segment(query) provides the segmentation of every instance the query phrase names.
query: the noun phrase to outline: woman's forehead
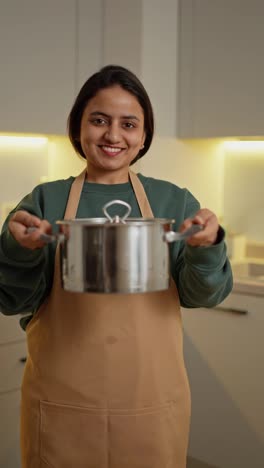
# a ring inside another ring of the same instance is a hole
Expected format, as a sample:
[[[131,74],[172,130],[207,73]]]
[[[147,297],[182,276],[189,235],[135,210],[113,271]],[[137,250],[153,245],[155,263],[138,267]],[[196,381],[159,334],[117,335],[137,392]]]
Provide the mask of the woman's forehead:
[[[136,97],[131,93],[125,90],[119,86],[114,86],[112,87],[106,88],[99,90],[95,96],[89,100],[85,109],[85,113],[89,113],[100,112],[104,113],[110,116],[113,114],[117,114],[120,116],[126,116],[133,115],[137,117],[145,116],[143,110]]]

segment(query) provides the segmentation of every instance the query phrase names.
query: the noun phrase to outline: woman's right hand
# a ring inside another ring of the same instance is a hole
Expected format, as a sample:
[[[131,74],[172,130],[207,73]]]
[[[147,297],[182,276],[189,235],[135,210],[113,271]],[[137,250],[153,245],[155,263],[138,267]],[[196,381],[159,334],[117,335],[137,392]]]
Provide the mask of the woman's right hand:
[[[18,210],[10,219],[8,224],[9,230],[18,243],[23,247],[33,250],[40,248],[47,244],[40,239],[41,234],[52,234],[52,226],[47,220],[43,220],[23,210]],[[30,227],[37,227],[36,231],[28,233],[27,230]]]

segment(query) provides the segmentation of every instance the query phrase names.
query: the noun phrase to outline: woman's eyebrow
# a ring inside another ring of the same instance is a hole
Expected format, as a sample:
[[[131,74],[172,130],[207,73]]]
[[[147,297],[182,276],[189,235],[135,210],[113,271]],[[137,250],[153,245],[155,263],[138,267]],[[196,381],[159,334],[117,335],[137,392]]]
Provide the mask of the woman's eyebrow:
[[[137,116],[133,115],[126,115],[128,116],[123,116],[120,118],[125,119],[132,120],[136,120],[140,121],[140,120]]]
[[[111,116],[103,112],[99,111],[94,111],[89,114],[92,116],[100,116],[100,115],[105,117],[107,118],[111,118]],[[121,116],[121,119],[138,120],[139,122],[140,120],[137,116],[133,115],[128,115],[126,116]]]

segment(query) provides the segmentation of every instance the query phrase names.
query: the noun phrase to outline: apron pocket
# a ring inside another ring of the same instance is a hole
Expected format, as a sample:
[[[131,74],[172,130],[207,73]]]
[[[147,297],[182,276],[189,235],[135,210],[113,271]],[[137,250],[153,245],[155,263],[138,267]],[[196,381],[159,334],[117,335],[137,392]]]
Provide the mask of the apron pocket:
[[[107,452],[106,448],[107,438],[107,411],[98,409],[80,407],[41,401],[40,404],[40,456],[42,461],[50,468],[105,468],[107,461]]]
[[[109,428],[110,464],[110,468],[119,468],[123,467],[130,468],[185,468],[186,464],[186,435],[183,437],[184,428],[186,424],[182,426],[182,413],[178,419],[175,404],[172,402],[162,406],[146,408],[138,410],[109,411]]]

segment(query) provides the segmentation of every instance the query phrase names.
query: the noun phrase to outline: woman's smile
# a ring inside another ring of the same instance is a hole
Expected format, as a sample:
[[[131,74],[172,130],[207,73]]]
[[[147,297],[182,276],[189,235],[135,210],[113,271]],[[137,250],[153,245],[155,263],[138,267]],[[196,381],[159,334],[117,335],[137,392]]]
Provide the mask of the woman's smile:
[[[123,148],[118,147],[114,147],[107,145],[99,145],[99,147],[104,153],[105,154],[111,157],[113,157],[119,155],[123,150]]]

